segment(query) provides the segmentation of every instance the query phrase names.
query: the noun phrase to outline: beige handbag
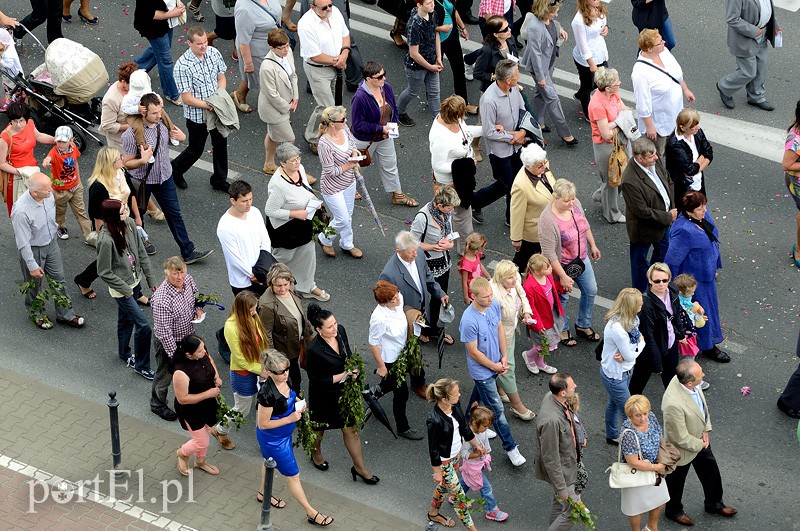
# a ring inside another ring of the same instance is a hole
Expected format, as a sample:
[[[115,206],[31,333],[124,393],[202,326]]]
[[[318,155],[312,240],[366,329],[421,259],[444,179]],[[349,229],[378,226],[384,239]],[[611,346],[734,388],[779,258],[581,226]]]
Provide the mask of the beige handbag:
[[[612,152],[608,162],[607,181],[608,186],[613,187],[618,187],[621,183],[622,175],[628,163],[628,158],[624,146],[620,141],[619,137],[620,135],[618,131],[614,133]]]

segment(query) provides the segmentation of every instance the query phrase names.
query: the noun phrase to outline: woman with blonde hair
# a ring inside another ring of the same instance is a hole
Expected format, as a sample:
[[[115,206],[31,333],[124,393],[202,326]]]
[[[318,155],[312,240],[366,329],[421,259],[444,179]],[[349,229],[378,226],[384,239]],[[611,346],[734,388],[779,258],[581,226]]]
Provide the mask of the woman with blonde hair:
[[[269,347],[266,332],[258,316],[258,297],[251,291],[245,290],[236,294],[230,314],[224,325],[224,335],[231,352],[230,365],[230,379],[234,397],[234,405],[232,409],[239,412],[246,418],[249,413],[258,390],[257,385],[258,377],[262,371],[260,353]],[[232,450],[235,446],[228,436],[230,422],[227,417],[222,419],[211,429],[211,433],[225,450]]]
[[[332,217],[330,227],[336,232],[331,238],[321,233],[316,236],[325,255],[334,258],[336,253],[333,247],[333,242],[337,235],[342,252],[358,259],[363,258],[363,252],[353,244],[352,214],[356,195],[356,179],[355,172],[358,162],[349,160],[360,155],[356,147],[356,140],[347,126],[346,109],[342,106],[327,107],[322,113],[319,129],[318,155],[322,166],[320,181],[320,187],[323,197]]]
[[[516,265],[511,260],[502,260],[496,265],[493,278],[490,282],[494,298],[500,304],[502,323],[504,328],[507,348],[508,369],[504,374],[497,376],[497,383],[501,398],[505,402],[509,402],[511,413],[516,417],[522,420],[529,421],[535,417],[535,413],[526,407],[522,402],[518,391],[515,374],[515,339],[520,318],[527,320],[532,319],[532,310],[522,287],[521,278]]]
[[[100,228],[103,224],[102,213],[102,202],[107,199],[116,199],[122,202],[128,215],[134,219],[136,227],[142,227],[141,213],[137,204],[132,181],[123,170],[123,164],[120,152],[116,147],[106,146],[99,150],[92,174],[88,181],[88,207],[87,212],[91,222],[93,231],[99,232]],[[84,298],[91,299],[96,298],[96,292],[91,288],[92,284],[98,277],[96,260],[94,260],[80,273],[73,279]],[[147,255],[155,255],[155,247],[149,240],[145,240],[144,244]],[[145,294],[136,299],[141,305],[149,305],[149,299]]]
[[[629,386],[631,374],[637,357],[641,354],[644,346],[644,339],[639,331],[639,320],[638,313],[642,310],[642,293],[636,288],[624,288],[618,295],[611,309],[605,315],[607,321],[604,331],[604,340],[601,360],[600,375],[609,396],[605,412],[606,440],[609,444],[619,444],[619,424],[622,419],[626,402],[630,397]]]
[[[695,109],[685,108],[678,113],[676,121],[676,129],[667,140],[665,151],[666,167],[674,184],[676,202],[681,213],[685,210],[681,200],[687,191],[697,191],[706,196],[706,181],[704,172],[713,160],[713,148],[706,138],[703,131],[700,127],[700,115]]]

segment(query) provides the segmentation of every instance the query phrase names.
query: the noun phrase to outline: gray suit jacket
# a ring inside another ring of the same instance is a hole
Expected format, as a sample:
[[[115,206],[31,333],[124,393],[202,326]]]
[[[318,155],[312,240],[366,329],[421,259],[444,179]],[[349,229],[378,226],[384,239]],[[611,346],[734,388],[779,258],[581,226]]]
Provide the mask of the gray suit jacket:
[[[705,411],[705,415],[702,414],[696,403],[683,387],[675,375],[670,382],[663,395],[661,408],[663,413],[665,438],[680,450],[680,459],[676,465],[681,466],[690,463],[703,448],[702,435],[712,430],[708,405],[702,390],[698,389]]]
[[[735,57],[750,57],[755,55],[757,51],[756,35],[758,31],[758,23],[760,19],[760,5],[759,0],[726,0],[726,21],[728,25],[727,43],[731,52]],[[764,30],[769,41],[774,47],[774,30],[778,27],[775,17],[774,5],[771,0],[772,14]]]
[[[535,81],[540,81],[549,77],[550,73],[549,65],[552,57],[556,52],[556,42],[554,42],[543,21],[535,16],[533,16],[527,29],[527,44],[523,56],[522,61],[527,71],[533,75]],[[556,21],[551,21],[552,24],[556,24]],[[560,26],[556,26],[557,30]]]
[[[425,260],[424,253],[420,251],[417,255],[415,261],[424,293],[419,292],[413,279],[408,271],[402,263],[398,255],[394,253],[385,266],[379,278],[389,282],[398,287],[403,297],[405,307],[422,310],[429,318],[428,307],[431,295],[439,300],[446,295],[434,278]],[[435,322],[429,326],[438,326]]]

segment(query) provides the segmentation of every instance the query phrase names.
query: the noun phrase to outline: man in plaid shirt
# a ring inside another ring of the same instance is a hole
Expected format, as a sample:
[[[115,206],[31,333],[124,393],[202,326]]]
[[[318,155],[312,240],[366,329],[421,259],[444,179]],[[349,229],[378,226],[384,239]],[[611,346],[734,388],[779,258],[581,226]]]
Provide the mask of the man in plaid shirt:
[[[167,421],[173,421],[177,418],[176,413],[166,404],[171,377],[168,370],[168,362],[174,354],[178,342],[195,331],[192,321],[200,318],[204,311],[195,305],[196,283],[187,272],[186,263],[177,255],[166,260],[164,264],[165,281],[158,287],[150,300],[154,323],[154,336],[153,340],[157,367],[151,395],[151,411]]]
[[[228,170],[228,160],[227,139],[216,129],[208,130],[205,123],[204,110],[213,111],[212,105],[205,101],[220,89],[226,90],[226,66],[221,54],[215,47],[208,47],[208,40],[204,29],[198,26],[192,26],[187,32],[186,38],[189,49],[176,61],[173,72],[178,89],[181,94],[188,135],[188,147],[172,161],[173,177],[177,186],[182,189],[186,189],[188,185],[184,177],[185,172],[189,170],[202,155],[209,133],[212,141],[212,150],[213,171],[210,181],[213,189],[227,192],[229,185],[227,180]]]

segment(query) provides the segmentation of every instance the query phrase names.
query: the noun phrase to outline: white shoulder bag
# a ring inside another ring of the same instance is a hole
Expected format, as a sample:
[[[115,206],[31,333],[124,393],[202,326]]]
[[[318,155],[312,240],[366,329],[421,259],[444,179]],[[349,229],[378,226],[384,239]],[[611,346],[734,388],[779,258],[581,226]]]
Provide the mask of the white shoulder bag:
[[[640,441],[636,433],[630,429],[625,429],[620,436],[620,443],[618,451],[618,460],[611,465],[606,471],[607,474],[610,470],[609,483],[610,488],[619,489],[652,485],[656,485],[657,475],[655,471],[644,471],[635,469],[625,462],[621,462],[622,458],[621,449],[623,435],[628,431],[632,432],[637,442],[639,459],[643,460]]]

